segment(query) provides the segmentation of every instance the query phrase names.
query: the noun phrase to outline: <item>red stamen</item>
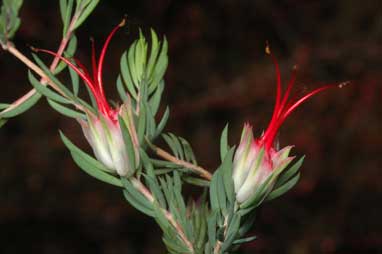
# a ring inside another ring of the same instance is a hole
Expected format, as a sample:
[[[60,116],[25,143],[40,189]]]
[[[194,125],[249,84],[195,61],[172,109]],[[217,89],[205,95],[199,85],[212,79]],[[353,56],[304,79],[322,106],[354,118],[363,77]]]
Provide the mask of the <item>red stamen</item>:
[[[277,114],[279,117],[281,113],[284,108],[286,103],[287,103],[291,90],[292,89],[296,79],[297,73],[297,68],[295,65],[294,68],[293,67],[291,78],[289,82],[285,93],[282,101],[278,112]]]
[[[125,25],[125,21],[123,18],[122,22],[115,27],[108,36],[103,46],[99,59],[98,63],[97,78],[99,89],[102,96],[104,96],[103,84],[102,80],[103,64],[106,52],[109,44],[113,36],[117,30]]]
[[[43,49],[35,49],[36,53],[40,51],[54,56],[59,58],[60,60],[64,62],[78,74],[85,82],[85,84],[89,87],[93,94],[95,98],[99,108],[101,112],[109,116],[110,108],[105,98],[99,94],[98,90],[94,85],[89,75],[85,73],[82,71],[82,67],[79,68],[72,63],[71,61],[64,57],[63,57],[52,51]],[[87,72],[85,67],[85,72]],[[82,64],[79,65],[83,66]]]
[[[279,109],[281,97],[282,90],[281,77],[280,71],[278,63],[276,59],[273,55],[267,42],[266,48],[265,50],[268,55],[270,55],[271,58],[274,64],[275,68],[277,83],[276,101],[275,106],[273,113],[272,118],[270,122],[270,125],[274,122],[277,117],[277,116]]]
[[[268,44],[266,48],[266,54],[270,55],[275,67],[277,82],[277,86],[276,101],[273,113],[272,118],[265,132],[262,136],[260,140],[265,146],[268,151],[272,147],[273,143],[278,131],[282,124],[291,113],[298,107],[308,99],[318,93],[325,90],[331,88],[336,86],[334,85],[326,85],[312,91],[307,94],[301,98],[294,102],[293,101],[287,102],[296,79],[297,69],[298,68],[294,67],[291,78],[289,82],[286,90],[284,95],[282,95],[281,77],[278,63],[276,59],[271,52]],[[347,83],[341,83],[339,86],[340,87]]]
[[[336,85],[326,85],[312,91],[294,103],[286,109],[283,114],[280,118],[282,120],[286,118],[300,105],[308,99],[314,95],[329,88],[336,87]]]

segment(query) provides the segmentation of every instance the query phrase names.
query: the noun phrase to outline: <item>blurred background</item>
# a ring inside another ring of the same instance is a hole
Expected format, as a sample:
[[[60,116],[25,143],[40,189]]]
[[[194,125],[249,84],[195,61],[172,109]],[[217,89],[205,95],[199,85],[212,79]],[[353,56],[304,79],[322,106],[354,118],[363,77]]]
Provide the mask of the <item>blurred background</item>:
[[[258,235],[258,240],[243,246],[239,253],[382,253],[382,157],[381,83],[382,77],[382,6],[380,1],[331,0],[315,1],[288,0],[276,1],[223,0],[197,1],[151,0],[139,1],[103,0],[84,26],[78,30],[79,46],[76,56],[88,64],[90,59],[90,37],[94,37],[99,49],[108,33],[127,14],[128,24],[113,40],[107,56],[104,78],[109,98],[117,98],[114,86],[119,70],[119,57],[136,37],[140,26],[146,35],[151,27],[168,38],[170,62],[166,76],[166,90],[162,105],[170,105],[171,116],[166,130],[186,138],[192,144],[200,165],[213,171],[218,165],[219,136],[226,123],[230,123],[230,144],[238,144],[244,121],[252,124],[258,137],[270,119],[275,99],[275,71],[271,60],[264,52],[265,41],[269,41],[273,52],[280,64],[284,83],[288,82],[293,65],[298,65],[298,78],[295,88],[296,94],[302,94],[325,83],[338,83],[350,80],[351,84],[341,89],[333,89],[318,95],[300,108],[289,118],[281,129],[279,139],[281,146],[294,144],[293,154],[306,156],[301,179],[297,186],[285,196],[263,205],[251,234]],[[130,253],[164,253],[160,230],[154,222],[129,206],[118,189],[106,185],[86,175],[76,166],[58,136],[58,129],[62,130],[82,148],[90,150],[77,123],[58,114],[49,108],[42,99],[32,110],[8,122],[0,131],[0,253]],[[22,26],[15,40],[16,47],[30,56],[28,45],[51,49],[57,49],[61,33],[58,1],[44,0],[26,0],[21,13]],[[1,102],[10,102],[30,89],[26,76],[26,68],[9,54],[0,50],[0,66]],[[197,194],[202,189],[192,188],[188,192]]]

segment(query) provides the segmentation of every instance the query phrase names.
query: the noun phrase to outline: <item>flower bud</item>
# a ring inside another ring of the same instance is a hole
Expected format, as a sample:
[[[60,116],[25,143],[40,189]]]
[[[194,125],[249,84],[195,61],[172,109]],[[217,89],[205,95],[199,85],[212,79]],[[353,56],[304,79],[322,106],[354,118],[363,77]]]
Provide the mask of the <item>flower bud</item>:
[[[101,162],[109,169],[116,172],[120,175],[124,176],[124,175],[128,174],[129,170],[129,160],[123,138],[121,130],[118,122],[113,122],[112,120],[102,116],[96,117],[89,115],[87,121],[82,120],[78,120],[81,125],[84,134],[88,142],[92,148],[94,153],[95,157]]]
[[[273,172],[281,167],[285,167],[294,157],[288,157],[290,151],[292,147],[288,146],[278,152],[272,148],[268,151],[264,149],[264,145],[261,144],[260,140],[255,140],[253,136],[251,125],[246,124],[244,126],[240,143],[235,153],[233,164],[233,179],[237,202],[242,203],[252,198],[266,181],[269,189],[266,193],[270,192],[273,185],[276,180],[273,176]],[[268,180],[269,177],[274,178]]]
[[[278,177],[293,159],[295,157],[288,157],[292,146],[288,146],[280,150],[274,147],[274,141],[279,129],[283,123],[292,112],[308,99],[317,93],[336,86],[332,85],[326,85],[315,89],[296,101],[290,100],[290,94],[296,78],[296,68],[293,69],[292,75],[284,94],[282,94],[282,87],[279,66],[275,58],[267,45],[266,53],[270,55],[275,65],[277,84],[276,102],[271,120],[268,126],[259,138],[254,139],[252,132],[252,128],[249,124],[245,124],[242,134],[240,143],[235,153],[233,164],[233,171],[232,175],[233,179],[237,202],[240,204],[249,201],[242,206],[247,207],[253,204],[254,201],[260,202],[266,198],[268,194],[272,191]]]

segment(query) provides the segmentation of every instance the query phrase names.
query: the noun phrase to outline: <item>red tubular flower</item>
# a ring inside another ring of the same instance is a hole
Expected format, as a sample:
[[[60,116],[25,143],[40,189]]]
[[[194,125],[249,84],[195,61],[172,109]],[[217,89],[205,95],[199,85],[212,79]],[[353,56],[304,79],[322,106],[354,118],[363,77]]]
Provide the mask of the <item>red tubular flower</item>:
[[[132,118],[132,110],[130,104],[125,104],[116,108],[112,108],[109,104],[105,96],[102,77],[104,60],[107,49],[112,38],[116,31],[126,23],[123,20],[119,25],[114,28],[108,36],[104,44],[100,55],[97,62],[94,43],[92,39],[92,77],[89,73],[85,66],[77,60],[75,65],[69,60],[51,51],[42,49],[36,50],[58,57],[77,73],[82,79],[88,87],[93,95],[96,102],[99,115],[95,116],[91,113],[87,112],[87,122],[82,119],[78,119],[88,143],[90,144],[97,159],[103,163],[109,169],[116,172],[120,175],[126,175],[133,170],[129,168],[129,160],[135,160],[137,164],[139,159],[137,150],[135,153],[135,158],[129,158],[124,142],[122,132],[118,120],[118,116],[121,116],[127,127],[130,133],[131,138],[136,150],[139,146]]]
[[[58,57],[77,73],[82,79],[91,91],[96,101],[97,106],[100,113],[105,117],[117,123],[118,109],[113,109],[109,104],[105,96],[102,79],[104,59],[109,45],[112,38],[116,32],[119,28],[125,25],[125,19],[120,24],[113,29],[108,36],[103,46],[103,47],[97,63],[95,48],[93,40],[91,40],[92,44],[92,77],[87,69],[80,61],[76,60],[78,67],[72,63],[69,59],[58,55],[54,52],[49,50],[41,49],[36,50],[47,53],[56,57]]]
[[[266,53],[270,55],[275,65],[277,84],[276,101],[272,117],[268,126],[261,137],[256,139],[253,137],[252,128],[249,124],[245,124],[243,130],[241,140],[235,154],[233,165],[233,177],[237,202],[242,203],[251,199],[258,194],[257,191],[265,182],[269,188],[268,193],[272,190],[273,183],[276,181],[277,177],[288,165],[292,161],[294,157],[288,157],[292,146],[288,146],[280,150],[273,146],[275,138],[281,125],[292,112],[304,102],[314,95],[329,88],[336,87],[336,85],[326,85],[316,89],[308,93],[299,99],[294,101],[289,99],[296,77],[296,68],[293,69],[292,76],[283,95],[282,90],[281,77],[278,63],[267,46]]]

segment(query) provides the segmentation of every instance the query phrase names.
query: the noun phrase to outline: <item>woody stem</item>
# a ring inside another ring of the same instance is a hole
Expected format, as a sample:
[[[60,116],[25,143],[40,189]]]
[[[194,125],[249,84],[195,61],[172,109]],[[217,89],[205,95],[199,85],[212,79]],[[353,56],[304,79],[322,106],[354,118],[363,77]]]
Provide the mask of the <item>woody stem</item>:
[[[199,166],[195,165],[191,163],[177,158],[160,148],[150,143],[149,144],[149,145],[154,152],[160,157],[166,160],[183,167],[187,168],[191,170],[198,175],[207,180],[210,181],[212,177],[211,173],[210,173],[205,169]]]

